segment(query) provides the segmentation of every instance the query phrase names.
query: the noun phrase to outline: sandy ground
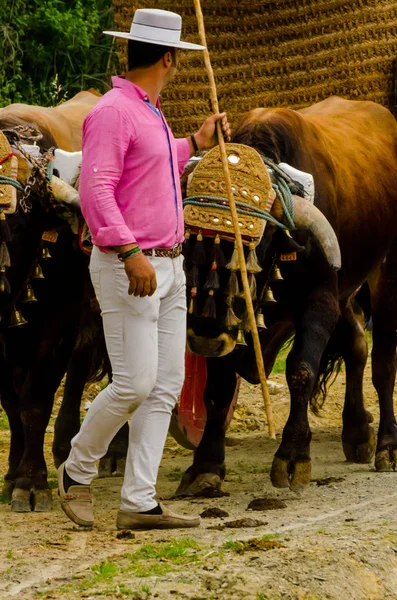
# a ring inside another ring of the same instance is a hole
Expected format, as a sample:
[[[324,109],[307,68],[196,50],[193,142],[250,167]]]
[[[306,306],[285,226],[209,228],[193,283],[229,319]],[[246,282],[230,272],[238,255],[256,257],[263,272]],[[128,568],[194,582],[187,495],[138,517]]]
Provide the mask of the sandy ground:
[[[313,464],[312,485],[302,495],[272,489],[269,479],[269,468],[278,443],[268,440],[259,389],[243,383],[237,410],[228,434],[238,443],[227,448],[228,475],[224,486],[231,496],[216,499],[171,501],[172,508],[194,514],[213,506],[227,511],[230,517],[203,519],[201,528],[189,531],[139,533],[118,539],[115,524],[121,479],[96,480],[94,484],[96,524],[92,531],[81,531],[70,523],[62,513],[54,489],[54,507],[51,513],[16,514],[5,504],[0,504],[0,599],[13,598],[24,599],[132,598],[136,600],[173,598],[203,600],[216,599],[281,600],[388,600],[397,598],[397,473],[376,474],[371,465],[353,465],[345,462],[340,441],[344,380],[341,374],[331,390],[322,417],[311,417],[313,429],[312,456]],[[166,499],[175,490],[181,473],[191,463],[191,453],[181,448],[170,437],[162,462],[158,486],[159,495]],[[272,399],[279,433],[287,417],[288,397],[283,375],[276,375],[271,378],[285,385]],[[246,510],[250,501],[264,496],[281,500],[286,506],[276,510],[256,511]],[[366,384],[367,405],[378,421],[375,396],[367,369]],[[3,430],[0,434],[0,473],[5,473],[8,433]],[[226,522],[242,518],[256,520],[253,527],[221,528]],[[51,481],[55,486],[55,470],[48,450]],[[315,479],[336,478],[319,487]],[[49,427],[47,449],[51,447],[52,431]]]

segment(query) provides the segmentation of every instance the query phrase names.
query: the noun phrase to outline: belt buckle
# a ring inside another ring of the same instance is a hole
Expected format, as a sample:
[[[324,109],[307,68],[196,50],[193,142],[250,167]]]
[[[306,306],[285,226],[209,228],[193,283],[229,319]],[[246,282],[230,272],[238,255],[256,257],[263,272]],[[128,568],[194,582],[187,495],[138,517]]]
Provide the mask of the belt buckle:
[[[179,244],[176,244],[173,248],[172,246],[171,258],[174,259],[176,256],[177,258],[177,252],[179,248]]]

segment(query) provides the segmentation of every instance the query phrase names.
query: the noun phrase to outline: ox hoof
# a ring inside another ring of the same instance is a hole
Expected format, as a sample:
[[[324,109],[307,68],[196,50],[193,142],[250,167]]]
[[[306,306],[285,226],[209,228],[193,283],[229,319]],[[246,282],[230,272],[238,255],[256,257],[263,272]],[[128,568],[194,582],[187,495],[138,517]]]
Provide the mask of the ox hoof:
[[[116,458],[113,456],[105,457],[100,460],[98,470],[98,478],[108,478],[113,476],[120,477],[124,477],[126,461],[126,457],[120,458]]]
[[[397,449],[386,449],[377,452],[375,459],[375,467],[377,472],[389,472],[397,470]]]
[[[222,480],[220,476],[213,473],[206,473],[195,476],[194,473],[185,473],[179,486],[173,497],[175,498],[182,497],[199,497],[214,498],[229,495],[228,493],[222,491]]]
[[[112,477],[113,469],[113,457],[107,458],[105,457],[100,460],[98,470],[98,478],[105,478]]]
[[[10,503],[12,497],[12,493],[14,489],[15,485],[15,481],[8,481],[6,480],[1,491],[1,495],[2,501],[6,503]]]
[[[15,488],[12,494],[11,501],[11,512],[31,512],[30,494],[30,490],[26,490]]]
[[[124,477],[125,471],[126,462],[126,458],[120,458],[116,459],[116,465],[114,473],[115,478],[116,477]]]
[[[31,495],[31,502],[33,511],[38,512],[50,512],[52,509],[52,494],[50,489],[44,489],[40,490],[34,490]]]
[[[289,488],[293,491],[297,492],[302,490],[310,485],[311,473],[311,462],[310,460],[303,462],[294,462],[275,457],[273,461],[270,477],[273,486],[277,488]]]
[[[351,443],[344,441],[343,444],[343,450],[347,461],[357,463],[366,464],[371,463],[375,453],[376,445],[376,435],[373,427],[369,425],[368,428],[368,434],[369,438],[368,441],[360,443]]]

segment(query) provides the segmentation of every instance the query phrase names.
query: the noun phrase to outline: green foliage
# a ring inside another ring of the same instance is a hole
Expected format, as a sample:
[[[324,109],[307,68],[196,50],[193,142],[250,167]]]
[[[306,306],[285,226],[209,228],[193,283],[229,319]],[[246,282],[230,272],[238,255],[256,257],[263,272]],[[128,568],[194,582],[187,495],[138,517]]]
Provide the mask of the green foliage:
[[[113,562],[103,561],[101,564],[91,567],[92,571],[94,571],[100,578],[111,579],[118,574],[118,570],[116,565]]]
[[[4,410],[1,409],[1,406],[0,409],[0,430],[7,431],[9,430],[9,425],[8,418]]]
[[[118,61],[116,48],[110,36],[103,35],[102,31],[113,27],[112,21],[111,0],[11,0],[0,7],[0,106],[13,102],[21,102],[51,106],[71,97],[80,90],[94,87],[101,92],[109,90],[110,76],[117,71]]]

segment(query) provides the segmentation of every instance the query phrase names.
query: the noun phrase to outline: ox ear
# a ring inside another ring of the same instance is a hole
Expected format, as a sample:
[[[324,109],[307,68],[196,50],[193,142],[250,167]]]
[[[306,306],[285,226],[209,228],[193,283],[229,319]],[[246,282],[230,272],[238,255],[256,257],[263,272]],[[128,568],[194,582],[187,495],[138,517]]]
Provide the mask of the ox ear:
[[[53,176],[51,180],[51,186],[53,195],[56,201],[62,203],[66,204],[78,211],[80,211],[80,204],[79,195],[76,189],[71,186],[56,176]]]
[[[297,229],[304,229],[310,231],[322,249],[325,255],[329,265],[333,270],[338,271],[341,267],[341,254],[339,244],[335,232],[327,219],[319,209],[305,199],[299,196],[293,195],[294,211],[294,221]]]

